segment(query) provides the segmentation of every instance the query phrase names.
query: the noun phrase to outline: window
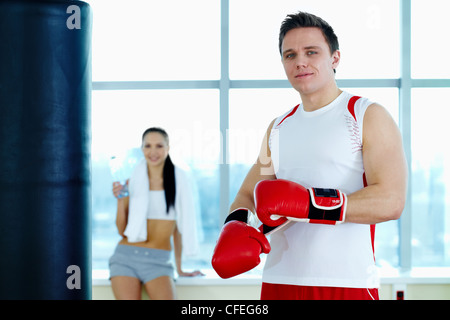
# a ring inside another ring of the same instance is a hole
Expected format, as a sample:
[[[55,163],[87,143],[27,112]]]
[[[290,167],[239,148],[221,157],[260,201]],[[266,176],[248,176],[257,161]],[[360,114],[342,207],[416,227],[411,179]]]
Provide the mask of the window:
[[[448,165],[450,161],[450,151],[445,142],[450,133],[446,116],[440,116],[448,113],[448,106],[446,102],[450,93],[450,89],[424,88],[413,89],[412,96],[412,125],[413,129],[412,134],[412,172],[411,183],[413,196],[412,201],[412,228],[413,265],[418,267],[441,266],[450,266],[450,260],[450,199],[450,191],[448,187],[450,180],[450,173]]]
[[[449,32],[450,26],[446,14],[450,9],[449,2],[441,0],[432,0],[427,2],[411,0],[411,71],[412,75],[411,88],[411,107],[410,111],[411,127],[411,175],[410,179],[411,193],[411,215],[410,230],[411,262],[412,267],[450,267],[450,242],[449,195],[446,187],[450,182],[450,178],[448,170],[449,158],[448,148],[444,147],[445,139],[448,135],[448,125],[445,116],[439,116],[447,113],[448,106],[447,99],[450,92],[450,68],[446,61],[446,53],[450,48],[449,43],[442,38],[442,32]]]
[[[113,182],[109,165],[110,158],[134,149],[140,154],[141,136],[144,130],[152,126],[163,127],[169,135],[171,149],[170,154],[175,164],[189,167],[196,182],[201,203],[202,222],[205,244],[216,242],[211,239],[217,235],[210,230],[215,230],[217,224],[214,218],[219,216],[218,194],[219,190],[218,162],[220,151],[220,136],[217,129],[219,119],[218,90],[99,90],[93,92],[92,105],[92,156],[93,256],[93,269],[108,269],[107,262],[120,238],[115,227],[116,201],[111,192]],[[204,262],[208,257],[202,254],[199,259]]]
[[[441,36],[450,30],[450,22],[447,15],[450,11],[450,2],[443,0],[432,0],[428,1],[412,0],[412,17],[413,21],[412,26],[412,49],[411,53],[412,63],[412,78],[419,78],[444,79],[450,79],[450,65],[447,61],[450,48],[450,42]]]
[[[450,84],[450,68],[444,57],[450,46],[441,36],[450,30],[445,14],[450,8],[447,0],[364,0],[319,0],[309,3],[290,0],[187,0],[156,1],[130,0],[126,5],[115,0],[90,0],[94,16],[93,48],[92,153],[93,269],[108,269],[107,261],[119,239],[115,226],[116,204],[111,192],[111,175],[108,162],[111,156],[140,146],[140,138],[143,131],[150,126],[160,126],[168,130],[171,142],[171,155],[175,162],[189,166],[195,178],[201,202],[203,238],[200,256],[185,263],[186,268],[209,268],[213,249],[229,207],[250,167],[256,160],[266,129],[272,120],[301,102],[298,93],[293,90],[285,77],[278,50],[278,33],[281,22],[287,14],[302,10],[321,16],[333,26],[339,38],[342,59],[337,71],[338,86],[351,93],[364,96],[386,107],[401,129],[410,172],[408,202],[401,219],[377,225],[375,243],[377,264],[382,267],[450,266],[450,246],[449,191],[450,177],[446,164],[450,159],[441,139],[449,135],[444,116]]]
[[[93,235],[92,240],[93,270],[108,269],[108,260],[120,238],[115,227],[116,202],[111,192],[112,179],[109,166],[109,157],[140,148],[142,132],[148,127],[159,126],[165,129],[169,134],[171,149],[170,154],[176,164],[188,166],[195,178],[201,203],[203,238],[201,254],[196,260],[187,261],[186,268],[193,264],[197,267],[207,268],[219,228],[217,221],[219,214],[219,163],[221,140],[219,128],[219,92],[218,87],[202,80],[216,80],[220,78],[220,2],[210,0],[176,1],[158,1],[132,0],[126,3],[114,0],[91,0],[94,19],[93,38],[92,145],[92,193]]]
[[[89,1],[93,11],[94,20],[93,35],[93,81],[112,81],[185,80],[218,79],[220,75],[220,26],[219,1],[198,0],[186,1],[177,0],[165,1],[131,0],[126,2],[115,0],[94,0]]]
[[[340,65],[337,71],[339,79],[378,78],[399,78],[399,2],[390,0],[372,0],[368,1],[348,0],[342,1],[322,0],[310,2],[301,2],[294,0],[271,1],[267,0],[256,0],[236,1],[230,0],[230,78],[235,79],[286,79],[281,63],[278,45],[278,34],[281,23],[287,14],[301,11],[305,11],[318,15],[328,22],[334,29],[339,39],[342,56]]]

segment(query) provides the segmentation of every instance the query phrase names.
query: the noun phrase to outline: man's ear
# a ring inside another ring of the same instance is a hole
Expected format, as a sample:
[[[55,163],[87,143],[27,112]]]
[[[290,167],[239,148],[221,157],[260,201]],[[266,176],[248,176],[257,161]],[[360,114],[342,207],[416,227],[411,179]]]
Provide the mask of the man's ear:
[[[340,52],[341,51],[337,50],[332,54],[332,67],[333,69],[337,69],[338,65],[339,66],[341,55],[340,57]]]

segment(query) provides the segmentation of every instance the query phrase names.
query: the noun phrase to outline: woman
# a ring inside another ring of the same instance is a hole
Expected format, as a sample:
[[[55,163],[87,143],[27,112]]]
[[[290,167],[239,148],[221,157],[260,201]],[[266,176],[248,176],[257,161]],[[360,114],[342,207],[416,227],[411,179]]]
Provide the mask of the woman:
[[[110,260],[110,275],[112,288],[116,299],[141,299],[142,283],[151,299],[175,299],[175,288],[173,278],[173,266],[170,260],[170,256],[172,248],[171,241],[172,235],[174,248],[177,272],[179,276],[192,276],[201,275],[201,271],[183,272],[181,266],[182,247],[190,252],[195,251],[195,210],[187,176],[182,170],[174,166],[169,155],[169,141],[167,133],[162,128],[149,128],[142,135],[142,150],[145,158],[137,165],[128,181],[129,197],[119,197],[123,186],[118,182],[113,182],[113,193],[117,200],[117,212],[116,223],[119,234],[123,237]]]

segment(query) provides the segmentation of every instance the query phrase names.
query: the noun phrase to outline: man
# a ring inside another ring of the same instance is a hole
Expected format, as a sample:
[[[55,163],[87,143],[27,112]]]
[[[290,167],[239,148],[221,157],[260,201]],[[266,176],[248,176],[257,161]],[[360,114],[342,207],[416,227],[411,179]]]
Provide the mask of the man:
[[[378,299],[378,277],[375,266],[374,245],[375,224],[400,218],[406,198],[407,172],[400,133],[394,121],[383,107],[364,98],[356,97],[339,89],[336,84],[335,73],[340,61],[338,39],[327,22],[311,14],[300,12],[286,17],[280,29],[279,48],[285,72],[293,88],[300,93],[302,104],[272,121],[265,136],[257,163],[250,169],[231,207],[214,252],[212,263],[218,274],[226,278],[246,271],[258,265],[260,253],[269,253],[263,272],[261,299]],[[256,230],[250,221],[253,211],[265,227]],[[266,240],[267,230],[271,232],[271,243]]]

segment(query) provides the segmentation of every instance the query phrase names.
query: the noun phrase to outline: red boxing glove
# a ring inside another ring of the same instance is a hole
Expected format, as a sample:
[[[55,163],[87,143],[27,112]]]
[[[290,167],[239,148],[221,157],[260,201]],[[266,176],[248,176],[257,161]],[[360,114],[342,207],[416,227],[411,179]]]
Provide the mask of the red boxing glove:
[[[257,183],[254,190],[255,206],[258,217],[262,223],[272,227],[277,226],[289,220],[312,223],[327,224],[335,225],[341,223],[345,220],[345,216],[347,204],[347,198],[345,194],[339,190],[333,189],[311,188],[307,189],[296,183],[291,181],[280,179],[275,180],[263,180]]]
[[[212,266],[219,276],[223,278],[229,278],[240,274],[250,270],[257,266],[260,262],[260,253],[269,253],[271,249],[268,241],[262,232],[242,221],[233,220],[226,223],[222,229],[221,233],[215,247],[212,259]]]

